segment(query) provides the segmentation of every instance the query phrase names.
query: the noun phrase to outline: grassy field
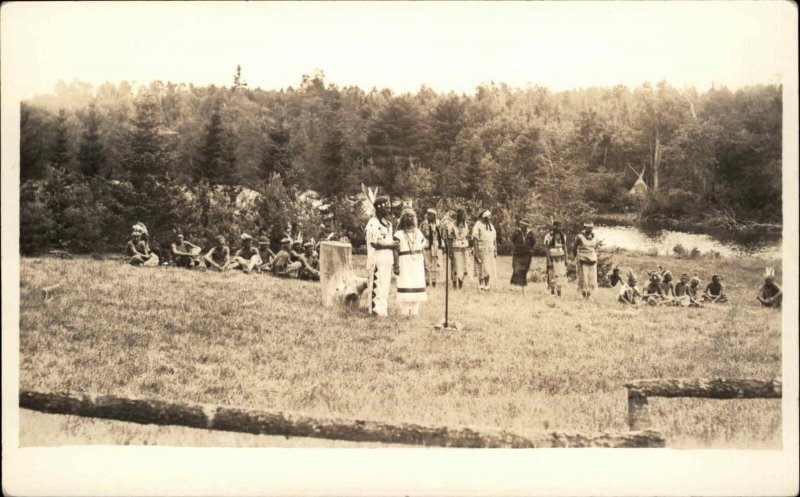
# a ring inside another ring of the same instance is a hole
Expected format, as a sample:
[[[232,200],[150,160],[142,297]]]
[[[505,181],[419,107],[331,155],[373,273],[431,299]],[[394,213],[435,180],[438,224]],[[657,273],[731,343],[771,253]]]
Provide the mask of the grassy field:
[[[626,398],[623,384],[630,379],[660,377],[779,377],[781,371],[780,312],[759,308],[754,297],[764,268],[754,259],[681,259],[617,253],[613,259],[642,273],[660,263],[676,272],[700,273],[707,282],[712,271],[722,273],[732,304],[701,309],[624,307],[616,303],[616,291],[601,288],[591,302],[583,302],[572,283],[561,300],[550,296],[542,283],[532,283],[523,295],[509,288],[510,258],[499,259],[500,278],[491,294],[478,293],[474,279],[465,290],[451,294],[451,316],[467,327],[461,332],[433,331],[431,325],[444,317],[444,288],[434,289],[416,321],[394,316],[379,322],[362,314],[321,308],[318,284],[238,273],[193,272],[171,268],[136,268],[113,261],[21,259],[20,387],[50,391],[71,390],[297,411],[309,414],[437,424],[461,424],[503,428],[524,434],[527,430],[625,430]],[[655,399],[651,401],[654,427],[662,431],[671,447],[780,447],[780,402],[772,400]],[[172,429],[114,428],[115,424],[71,417],[37,415],[38,422],[23,411],[21,444],[42,444],[44,434],[68,431],[94,443],[183,443]],[[265,445],[264,437],[212,433],[201,441],[185,436],[185,445]],[[40,289],[59,281],[65,285],[45,304]],[[534,267],[544,268],[544,259],[534,259]]]

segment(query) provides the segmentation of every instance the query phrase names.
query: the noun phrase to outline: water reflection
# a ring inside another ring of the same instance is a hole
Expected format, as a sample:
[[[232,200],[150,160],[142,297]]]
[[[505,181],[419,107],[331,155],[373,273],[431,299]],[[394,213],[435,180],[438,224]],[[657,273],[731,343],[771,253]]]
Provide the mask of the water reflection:
[[[673,255],[675,245],[681,245],[688,253],[695,248],[704,254],[715,251],[724,256],[735,256],[746,255],[769,259],[780,258],[782,251],[781,235],[777,234],[742,234],[730,231],[719,233],[714,235],[673,231],[660,229],[642,229],[634,227],[611,226],[595,226],[594,231],[605,247],[618,247],[626,250],[642,252],[656,252],[660,255]]]

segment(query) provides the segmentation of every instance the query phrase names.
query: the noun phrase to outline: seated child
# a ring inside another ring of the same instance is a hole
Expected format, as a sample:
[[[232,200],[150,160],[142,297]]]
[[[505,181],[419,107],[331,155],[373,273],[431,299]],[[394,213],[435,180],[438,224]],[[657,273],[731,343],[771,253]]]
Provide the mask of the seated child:
[[[661,281],[660,285],[663,293],[664,300],[663,305],[675,305],[676,300],[674,286],[672,282],[672,273],[668,270],[662,272],[661,277]]]
[[[765,280],[763,285],[759,289],[757,298],[763,307],[769,307],[780,308],[782,303],[782,289],[778,284],[774,282],[775,277],[774,268],[767,268],[765,275]]]
[[[620,268],[614,268],[611,275],[610,274],[609,281],[610,287],[616,287],[618,283],[622,284],[624,287],[625,283],[623,277],[620,273]]]
[[[727,297],[724,293],[724,288],[720,280],[720,276],[716,274],[712,275],[712,280],[706,287],[705,291],[702,296],[703,302],[718,303],[727,303],[728,301]]]
[[[661,283],[659,273],[651,273],[648,285],[644,288],[642,296],[643,300],[647,302],[650,305],[655,306],[663,304],[665,299],[664,293],[660,283]]]
[[[637,279],[635,275],[631,274],[630,273],[627,284],[622,283],[618,299],[620,303],[631,305],[637,305],[642,296],[637,287]]]
[[[696,299],[692,294],[688,274],[683,273],[678,284],[675,285],[674,292],[676,305],[684,307],[702,307],[696,300]],[[697,280],[697,285],[699,285],[699,279],[694,278]],[[695,293],[696,291],[696,286],[695,287]]]

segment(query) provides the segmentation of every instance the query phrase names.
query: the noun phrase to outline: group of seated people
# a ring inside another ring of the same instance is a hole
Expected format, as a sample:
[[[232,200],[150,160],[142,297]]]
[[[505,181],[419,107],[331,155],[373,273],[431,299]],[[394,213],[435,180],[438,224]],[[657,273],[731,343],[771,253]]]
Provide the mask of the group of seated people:
[[[648,271],[648,282],[640,292],[637,286],[637,278],[632,272],[628,272],[627,283],[623,278],[618,269],[614,269],[609,279],[613,288],[619,283],[620,287],[618,301],[624,304],[635,305],[641,301],[653,306],[668,305],[687,307],[703,307],[703,304],[722,304],[728,302],[728,298],[724,292],[724,287],[718,274],[712,274],[711,281],[700,294],[701,281],[697,274],[690,279],[687,273],[682,274],[678,283],[673,285],[673,277],[671,271],[659,267],[657,271]],[[757,299],[764,307],[780,307],[782,300],[782,289],[775,281],[774,269],[768,267],[765,273],[765,283],[759,288]]]
[[[266,273],[285,278],[294,278],[310,281],[319,281],[319,258],[313,240],[305,243],[294,241],[287,235],[281,241],[281,249],[275,254],[269,247],[269,240],[263,235],[256,246],[251,236],[245,233],[240,236],[241,246],[233,255],[224,236],[218,236],[215,243],[204,255],[201,248],[185,239],[182,233],[177,233],[175,241],[169,246],[173,265],[190,269],[197,268],[219,271],[240,270],[246,273]],[[150,248],[146,227],[138,222],[125,249],[129,264],[140,266],[158,266],[162,258]]]

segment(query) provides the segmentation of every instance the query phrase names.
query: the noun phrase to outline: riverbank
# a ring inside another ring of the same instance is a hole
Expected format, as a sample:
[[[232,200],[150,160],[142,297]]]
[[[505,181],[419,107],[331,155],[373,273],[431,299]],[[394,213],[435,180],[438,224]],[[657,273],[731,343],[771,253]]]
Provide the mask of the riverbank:
[[[624,213],[600,213],[596,214],[593,221],[596,225],[613,226],[633,227],[637,226],[638,213],[632,212],[628,212]]]
[[[737,228],[726,228],[713,221],[699,222],[672,219],[642,220],[634,213],[605,213],[595,216],[595,233],[606,247],[656,255],[685,255],[718,257],[754,256],[764,260],[774,260],[782,257],[782,233],[778,225],[741,225]]]
[[[726,232],[735,232],[743,236],[759,235],[764,236],[778,236],[782,235],[783,225],[771,223],[761,223],[746,221],[738,221],[728,218],[711,217],[703,220],[691,219],[679,219],[663,216],[651,216],[643,219],[638,212],[608,212],[596,214],[594,218],[595,225],[634,227],[646,230],[664,230],[681,231],[700,234],[721,235]]]

